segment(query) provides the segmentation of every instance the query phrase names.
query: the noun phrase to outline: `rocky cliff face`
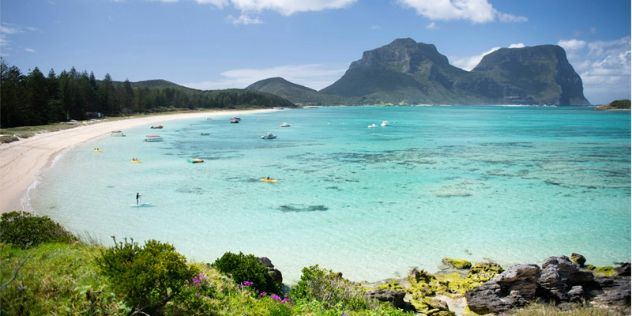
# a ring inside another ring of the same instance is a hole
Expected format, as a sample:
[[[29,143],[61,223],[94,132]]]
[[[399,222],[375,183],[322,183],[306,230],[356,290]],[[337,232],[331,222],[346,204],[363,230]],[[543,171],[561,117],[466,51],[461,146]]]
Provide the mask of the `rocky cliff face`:
[[[374,100],[386,103],[405,104],[433,103],[438,104],[524,104],[589,105],[583,94],[582,81],[566,58],[565,52],[561,47],[553,45],[520,48],[502,49],[485,56],[478,66],[470,72],[465,71],[449,64],[447,57],[439,53],[434,45],[418,43],[409,38],[395,40],[391,44],[372,50],[364,52],[362,59],[353,62],[343,77],[330,86],[320,91],[325,94]]]

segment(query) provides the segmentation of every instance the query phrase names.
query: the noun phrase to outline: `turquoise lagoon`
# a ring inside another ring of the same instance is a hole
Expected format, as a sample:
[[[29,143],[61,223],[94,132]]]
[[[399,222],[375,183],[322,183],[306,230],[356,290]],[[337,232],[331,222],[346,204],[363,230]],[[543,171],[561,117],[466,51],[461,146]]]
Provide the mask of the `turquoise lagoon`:
[[[149,125],[124,131],[128,137],[105,137],[67,149],[39,176],[38,185],[30,191],[31,206],[39,215],[46,215],[75,232],[91,236],[105,245],[112,245],[111,236],[139,241],[154,239],[171,243],[191,261],[212,262],[228,251],[267,256],[283,274],[286,283],[297,283],[303,267],[315,265],[337,271],[353,281],[373,281],[406,275],[413,266],[435,272],[445,256],[473,261],[491,260],[505,266],[517,263],[540,263],[549,256],[582,253],[589,264],[604,265],[631,260],[630,165],[630,112],[597,112],[588,107],[328,107],[243,115],[240,124],[229,124],[229,116],[166,122],[163,130],[151,130]],[[152,207],[132,208],[137,191]],[[165,142],[143,143],[146,134],[160,133]],[[269,131],[279,138],[265,141],[259,137]],[[261,181],[266,175],[279,180],[276,184]],[[188,158],[204,158],[201,164],[187,163]],[[141,164],[131,163],[131,157],[140,157]],[[102,149],[101,153],[91,151],[95,146]],[[291,127],[278,127],[286,121]],[[388,119],[390,126],[379,126]]]

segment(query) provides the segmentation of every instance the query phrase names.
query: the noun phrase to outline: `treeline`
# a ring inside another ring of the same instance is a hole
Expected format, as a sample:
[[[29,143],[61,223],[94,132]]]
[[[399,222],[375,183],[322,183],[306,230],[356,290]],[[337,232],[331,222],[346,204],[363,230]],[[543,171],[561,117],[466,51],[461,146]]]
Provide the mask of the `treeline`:
[[[58,76],[52,68],[46,76],[36,67],[25,76],[17,66],[8,66],[4,59],[0,57],[0,124],[5,127],[40,125],[63,121],[87,119],[90,113],[101,113],[106,116],[115,116],[134,113],[148,113],[184,109],[214,108],[214,109],[294,107],[294,104],[280,97],[267,93],[241,89],[203,91],[187,88],[173,84],[162,86],[155,86],[156,81],[152,81],[151,87],[136,83],[136,88],[127,80],[121,83],[113,81],[110,75],[106,74],[103,80],[97,80],[92,72],[79,72],[74,67],[69,71],[63,70]]]

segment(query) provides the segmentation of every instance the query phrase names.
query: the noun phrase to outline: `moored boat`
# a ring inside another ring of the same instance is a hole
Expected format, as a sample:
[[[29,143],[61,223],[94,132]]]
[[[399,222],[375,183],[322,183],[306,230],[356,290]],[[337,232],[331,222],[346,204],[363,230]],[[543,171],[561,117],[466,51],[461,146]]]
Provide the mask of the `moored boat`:
[[[290,127],[290,124],[284,122],[284,123],[278,126],[282,127]]]
[[[368,128],[374,128],[378,126],[375,124],[371,124],[373,125],[369,125]]]
[[[268,133],[260,137],[263,139],[273,139],[277,137],[278,136],[271,134],[273,133]]]
[[[149,134],[151,135],[146,135],[147,138],[143,141],[148,142],[160,142],[164,139],[157,134]]]
[[[389,124],[389,122],[388,121],[384,121],[381,123],[381,126],[385,127],[383,126],[388,126]]]
[[[238,117],[232,117],[234,118],[230,118],[230,123],[239,123],[241,119]]]
[[[159,125],[157,126],[151,126],[151,129],[161,129],[165,126]]]
[[[203,163],[204,161],[203,159],[195,158],[194,158],[187,159],[188,162],[193,163]]]
[[[127,136],[121,131],[112,131],[110,136],[121,137]]]

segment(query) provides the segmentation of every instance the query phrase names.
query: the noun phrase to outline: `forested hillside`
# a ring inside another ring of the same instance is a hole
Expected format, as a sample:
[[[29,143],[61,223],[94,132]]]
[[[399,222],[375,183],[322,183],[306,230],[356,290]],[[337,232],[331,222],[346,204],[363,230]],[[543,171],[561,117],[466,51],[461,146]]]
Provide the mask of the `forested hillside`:
[[[0,114],[2,127],[10,127],[46,124],[74,119],[79,120],[88,118],[88,112],[99,112],[106,116],[113,116],[125,114],[159,112],[178,109],[218,108],[220,109],[251,108],[294,107],[294,104],[280,97],[268,93],[242,89],[214,90],[204,91],[187,88],[164,80],[155,80],[133,83],[126,80],[122,83],[113,81],[110,75],[106,74],[103,80],[97,80],[92,72],[79,72],[74,67],[69,71],[63,71],[57,75],[52,68],[46,76],[36,67],[25,76],[16,66],[9,66],[4,59],[0,58],[0,79],[1,91]]]

